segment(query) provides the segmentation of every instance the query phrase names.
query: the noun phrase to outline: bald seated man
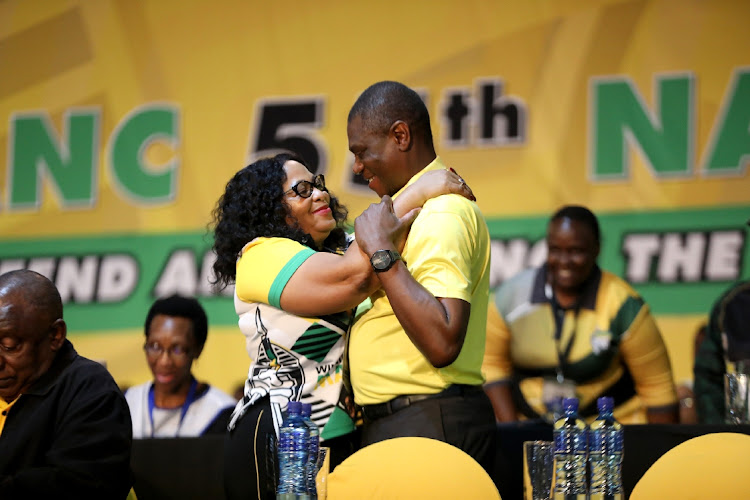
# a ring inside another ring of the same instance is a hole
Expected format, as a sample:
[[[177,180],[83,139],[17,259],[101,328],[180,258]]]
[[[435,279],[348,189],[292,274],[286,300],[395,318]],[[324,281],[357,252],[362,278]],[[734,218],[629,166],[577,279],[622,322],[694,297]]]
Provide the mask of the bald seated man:
[[[0,499],[126,499],[132,484],[130,462],[132,427],[128,407],[124,397],[112,377],[102,365],[78,355],[66,335],[67,331],[61,298],[54,284],[40,274],[26,270],[17,270],[0,275]]]

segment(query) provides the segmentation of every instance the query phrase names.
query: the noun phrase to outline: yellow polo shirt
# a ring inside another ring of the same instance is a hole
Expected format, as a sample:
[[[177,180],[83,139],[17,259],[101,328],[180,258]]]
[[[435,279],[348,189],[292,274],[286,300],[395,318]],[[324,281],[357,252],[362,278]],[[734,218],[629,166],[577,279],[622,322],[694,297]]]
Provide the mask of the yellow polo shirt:
[[[12,401],[8,403],[2,398],[0,398],[0,436],[3,430],[6,419],[11,406],[19,399],[17,398]]]
[[[376,291],[360,309],[351,333],[349,348],[350,375],[356,402],[361,405],[377,404],[404,394],[430,394],[439,392],[451,384],[479,385],[484,381],[481,370],[484,351],[486,320],[489,293],[490,239],[485,220],[476,204],[458,195],[443,195],[426,202],[411,228],[402,256],[407,268],[416,280],[437,298],[459,298],[471,304],[471,315],[462,349],[457,359],[447,367],[435,368],[412,343],[400,325],[383,290]],[[438,157],[408,182],[407,187],[427,171],[446,168]]]

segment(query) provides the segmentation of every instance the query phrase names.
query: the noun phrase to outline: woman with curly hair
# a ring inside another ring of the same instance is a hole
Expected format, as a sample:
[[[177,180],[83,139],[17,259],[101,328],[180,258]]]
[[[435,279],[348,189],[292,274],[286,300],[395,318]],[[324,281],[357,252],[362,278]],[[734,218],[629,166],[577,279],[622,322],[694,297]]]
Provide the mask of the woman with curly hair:
[[[321,445],[331,448],[331,465],[334,466],[359,447],[352,434],[355,426],[350,410],[350,398],[343,382],[345,336],[357,305],[368,297],[379,286],[369,261],[344,229],[347,210],[327,189],[323,175],[312,175],[302,159],[290,153],[282,153],[255,162],[237,172],[227,185],[213,212],[215,262],[213,268],[217,283],[224,286],[235,284],[235,307],[251,361],[243,396],[233,413],[225,443],[225,491],[228,499],[275,498],[276,479],[268,451],[283,419],[282,412],[290,400],[312,404],[312,417],[321,431]],[[426,174],[394,200],[394,210],[406,230],[425,200],[441,194],[454,193],[473,198],[470,188],[453,172],[442,170]]]

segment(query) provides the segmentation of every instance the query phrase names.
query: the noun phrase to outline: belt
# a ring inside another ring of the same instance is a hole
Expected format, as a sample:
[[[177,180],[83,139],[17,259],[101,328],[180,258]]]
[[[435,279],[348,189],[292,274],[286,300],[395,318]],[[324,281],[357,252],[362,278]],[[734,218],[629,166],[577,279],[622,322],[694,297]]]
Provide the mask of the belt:
[[[432,394],[422,394],[404,395],[398,396],[386,402],[372,405],[365,405],[361,407],[364,416],[366,420],[371,421],[393,414],[416,403],[430,399],[436,399],[445,397],[462,396],[483,392],[482,386],[463,385],[459,384],[454,384],[440,392]]]

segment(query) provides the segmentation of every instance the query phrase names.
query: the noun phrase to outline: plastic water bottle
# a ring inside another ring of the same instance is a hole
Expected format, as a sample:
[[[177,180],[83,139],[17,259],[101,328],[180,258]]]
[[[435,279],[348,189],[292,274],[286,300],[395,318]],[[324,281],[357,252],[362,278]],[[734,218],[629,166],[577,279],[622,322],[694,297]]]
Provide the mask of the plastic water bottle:
[[[301,403],[296,401],[289,401],[287,408],[287,417],[284,421],[279,431],[279,443],[278,447],[279,461],[279,483],[277,489],[277,500],[309,500],[310,496],[307,492],[306,467],[308,458],[309,430],[301,414]]]
[[[578,400],[574,398],[564,398],[563,403],[563,415],[555,422],[553,427],[555,472],[555,484],[553,494],[553,500],[585,500],[587,495],[586,480],[587,452],[587,425],[578,415]]]
[[[319,440],[320,432],[318,426],[311,418],[312,404],[302,403],[302,416],[309,429],[309,438],[307,468],[306,473],[307,491],[312,499],[317,499],[316,478],[318,469],[317,465],[319,450]]]
[[[613,416],[614,400],[610,397],[600,397],[597,401],[599,416],[591,425],[589,433],[589,460],[591,476],[590,490],[590,499],[595,500],[623,500],[624,496],[622,484],[621,467],[623,455],[623,427]]]

